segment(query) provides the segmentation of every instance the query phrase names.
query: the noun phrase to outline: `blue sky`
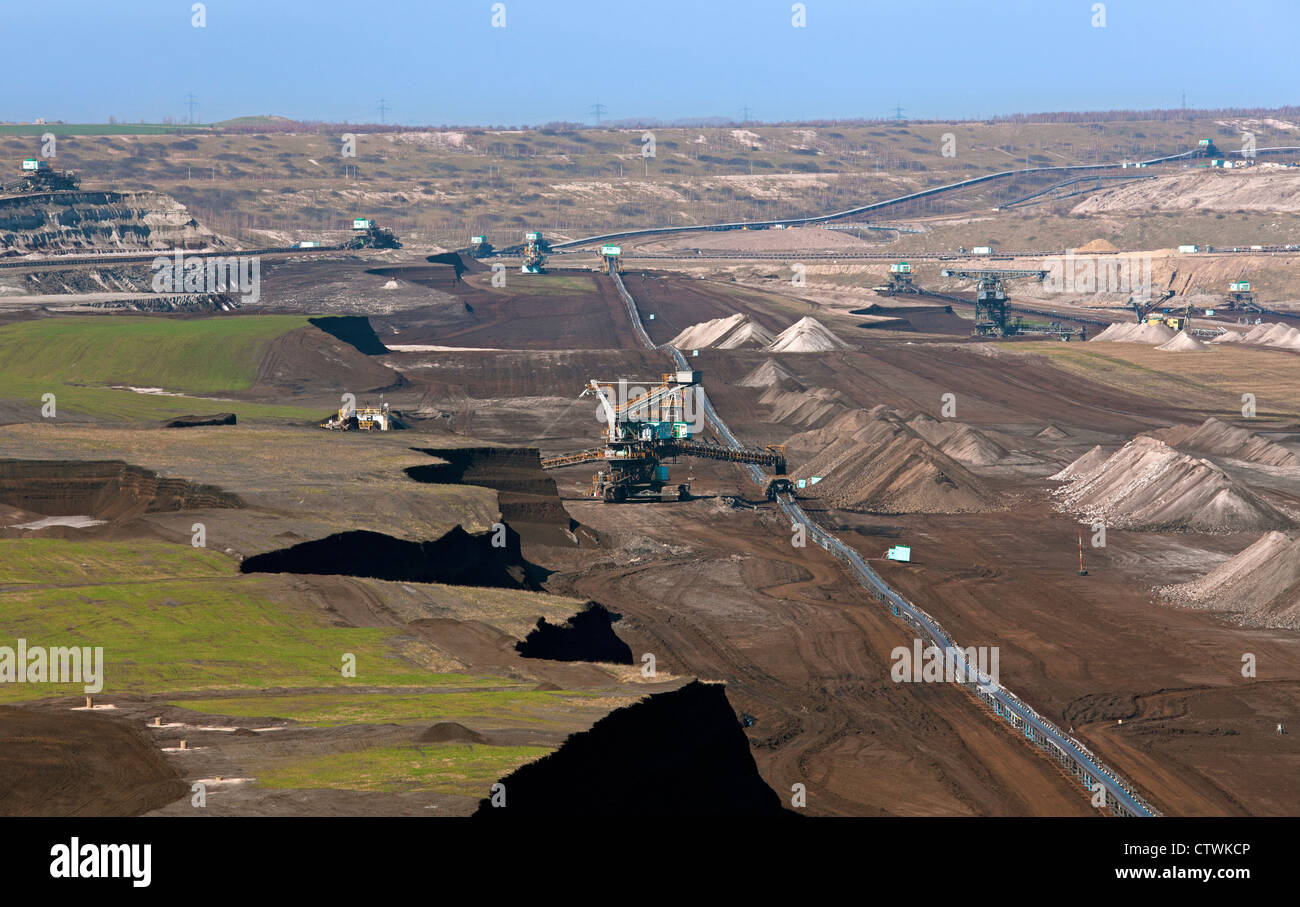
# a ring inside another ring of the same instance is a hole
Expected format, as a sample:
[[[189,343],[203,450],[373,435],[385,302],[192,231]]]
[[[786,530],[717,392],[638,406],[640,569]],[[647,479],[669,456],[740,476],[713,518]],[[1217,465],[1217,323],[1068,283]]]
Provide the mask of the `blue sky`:
[[[59,37],[9,42],[0,120],[60,119],[71,122],[184,118],[186,93],[196,94],[200,122],[263,113],[329,121],[376,122],[379,98],[388,99],[388,121],[409,124],[538,124],[555,120],[590,121],[589,107],[599,98],[610,118],[740,117],[742,105],[761,121],[887,116],[897,102],[917,118],[967,118],[1017,112],[1178,107],[1184,90],[1190,107],[1277,106],[1295,103],[1300,68],[1293,42],[1300,31],[1300,4],[1292,0],[1111,0],[1105,3],[1105,27],[1093,27],[1095,0],[804,0],[806,28],[792,27],[791,0],[639,0],[505,0],[505,28],[493,28],[493,0],[207,0],[205,28],[191,27],[191,0],[36,0],[39,21],[60,23]]]

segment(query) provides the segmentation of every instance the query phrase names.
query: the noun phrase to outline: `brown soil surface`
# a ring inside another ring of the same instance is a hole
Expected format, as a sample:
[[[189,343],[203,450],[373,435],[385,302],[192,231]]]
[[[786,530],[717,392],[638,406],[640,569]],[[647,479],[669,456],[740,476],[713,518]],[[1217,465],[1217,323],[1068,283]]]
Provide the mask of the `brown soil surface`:
[[[130,464],[237,493],[255,508],[203,511],[211,537],[243,555],[358,529],[423,541],[459,522],[482,531],[511,506],[540,528],[521,542],[525,558],[553,572],[546,590],[600,603],[624,617],[612,627],[634,654],[630,667],[522,658],[513,646],[536,624],[537,613],[501,612],[467,587],[425,596],[414,584],[335,576],[276,576],[267,580],[331,609],[348,625],[397,627],[451,663],[547,689],[589,691],[591,703],[540,728],[459,724],[495,743],[558,745],[609,711],[609,698],[678,687],[692,677],[724,681],[731,706],[757,720],[745,730],[760,774],[787,804],[792,783],[806,783],[810,815],[1086,815],[1094,812],[1075,782],[953,684],[897,684],[889,678],[890,652],[913,637],[817,546],[792,547],[789,524],[731,464],[685,459],[672,466],[675,481],[690,480],[697,499],[681,503],[612,506],[588,501],[589,467],[539,475],[516,457],[440,456],[438,452],[499,442],[549,453],[592,446],[600,429],[593,404],[576,396],[590,378],[653,379],[668,368],[667,356],[639,348],[611,281],[577,272],[510,276],[507,288],[492,288],[484,271],[441,288],[410,282],[393,293],[426,294],[426,305],[396,306],[372,322],[382,343],[486,348],[479,352],[409,351],[370,359],[404,376],[390,398],[438,427],[372,437],[335,435],[314,429],[228,427],[208,432],[27,425],[13,427],[0,455],[73,459],[106,447]],[[757,350],[704,350],[693,359],[719,412],[744,442],[773,444],[810,427],[797,406],[779,414],[768,392],[826,394],[827,413],[887,407],[958,428],[907,423],[932,446],[950,443],[1003,512],[880,516],[833,511],[815,515],[871,559],[895,543],[913,544],[915,564],[878,563],[884,578],[935,615],[965,645],[999,645],[1003,683],[1080,738],[1168,814],[1283,814],[1300,810],[1300,744],[1272,730],[1300,705],[1300,647],[1292,631],[1242,628],[1212,613],[1161,606],[1149,588],[1197,579],[1259,536],[1111,532],[1105,549],[1086,549],[1088,576],[1077,575],[1077,523],[1051,508],[1049,476],[1097,445],[1111,452],[1139,433],[1206,419],[1179,386],[1122,387],[990,344],[928,341],[913,334],[877,341],[855,315],[726,283],[638,273],[627,277],[653,339],[663,343],[691,324],[741,313],[774,335],[810,313],[857,350],[774,355]],[[268,735],[202,732],[185,777],[244,777],[269,761],[414,740],[431,722],[327,728],[292,726]],[[231,790],[220,811],[430,815],[473,811],[474,798],[253,789]],[[185,541],[191,512],[139,516],[139,530]],[[159,697],[119,698],[120,720],[179,715]],[[407,470],[444,464],[480,485],[422,485]],[[643,652],[656,655],[659,682],[645,684],[616,672],[635,674]],[[564,536],[552,478],[581,544]],[[1287,498],[1285,479],[1261,473],[1271,498]],[[1242,653],[1259,657],[1259,679],[1240,677]],[[744,381],[774,358],[782,372]],[[956,397],[956,417],[941,415],[945,393]],[[544,614],[551,624],[572,616],[571,599],[568,608]],[[14,515],[35,512],[28,501],[11,500]],[[183,799],[160,812],[193,813]]]
[[[437,284],[436,289],[453,297],[453,303],[387,315],[375,324],[381,340],[388,346],[412,344],[484,349],[619,349],[639,346],[630,325],[625,305],[610,283],[584,271],[552,271],[542,275],[526,275],[506,272],[506,287],[492,287],[492,273],[465,273],[459,282]],[[406,268],[393,267],[384,269],[385,274],[402,281],[408,273]],[[432,266],[415,266],[412,275],[419,282]],[[440,271],[451,272],[450,267],[439,267]]]
[[[360,397],[400,387],[402,382],[400,375],[377,359],[364,354],[352,345],[328,334],[314,326],[307,326],[276,338],[260,364],[251,394],[258,398],[280,395],[322,397],[337,401],[341,393],[349,392]]]
[[[1001,681],[1045,715],[1076,734],[1169,815],[1293,815],[1300,807],[1300,744],[1294,736],[1276,736],[1273,725],[1300,706],[1300,649],[1294,633],[1236,628],[1209,614],[1159,605],[1149,588],[1156,577],[1192,579],[1255,536],[1196,536],[1108,531],[1105,548],[1090,548],[1090,531],[1039,502],[1000,515],[992,522],[977,515],[873,517],[826,515],[840,537],[869,557],[879,558],[888,545],[911,544],[915,563],[908,565],[881,560],[873,565],[886,581],[933,614],[964,645],[998,645],[1001,650]],[[1270,666],[1255,679],[1242,678],[1242,654],[1248,651]],[[1078,530],[1083,529],[1086,576],[1077,576]]]
[[[136,816],[183,796],[188,788],[147,736],[120,721],[84,712],[69,712],[71,703],[64,701],[62,711],[40,712],[0,705],[0,816]]]
[[[87,515],[104,520],[126,520],[146,513],[217,508],[238,508],[244,506],[238,496],[213,486],[194,484],[181,479],[163,477],[152,471],[118,461],[81,461],[0,459],[0,502],[47,516]]]
[[[488,739],[481,734],[456,722],[441,722],[432,726],[417,736],[416,741],[429,743],[456,742],[483,744]]]
[[[786,531],[769,513],[734,509],[713,499],[685,504],[612,506],[570,502],[578,519],[615,538],[631,533],[690,550],[680,555],[580,568],[566,585],[625,614],[617,629],[636,655],[655,653],[659,669],[726,681],[733,706],[758,718],[748,733],[761,774],[777,792],[788,792],[794,782],[807,784],[810,815],[1087,814],[1089,806],[1033,748],[992,721],[956,685],[896,684],[889,678],[890,650],[910,643],[910,634],[845,576],[837,561],[815,546],[793,549]],[[733,467],[730,476],[720,470],[714,487],[739,492]]]

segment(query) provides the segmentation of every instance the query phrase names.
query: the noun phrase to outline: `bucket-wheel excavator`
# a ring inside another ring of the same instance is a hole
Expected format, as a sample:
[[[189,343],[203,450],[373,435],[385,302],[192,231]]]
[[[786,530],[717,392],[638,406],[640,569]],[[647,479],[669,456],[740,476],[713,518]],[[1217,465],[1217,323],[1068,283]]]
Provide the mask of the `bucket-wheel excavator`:
[[[687,419],[687,394],[700,383],[699,371],[680,371],[662,375],[658,384],[649,389],[630,387],[625,378],[615,382],[592,379],[580,396],[595,396],[606,423],[603,446],[542,459],[542,469],[549,470],[587,463],[600,464],[592,482],[590,497],[613,503],[637,500],[689,500],[689,484],[671,484],[669,467],[663,461],[684,455],[756,465],[773,475],[765,488],[769,499],[791,490],[783,447],[735,448],[695,439],[693,435],[701,425]],[[691,414],[700,419],[700,409],[691,407]]]

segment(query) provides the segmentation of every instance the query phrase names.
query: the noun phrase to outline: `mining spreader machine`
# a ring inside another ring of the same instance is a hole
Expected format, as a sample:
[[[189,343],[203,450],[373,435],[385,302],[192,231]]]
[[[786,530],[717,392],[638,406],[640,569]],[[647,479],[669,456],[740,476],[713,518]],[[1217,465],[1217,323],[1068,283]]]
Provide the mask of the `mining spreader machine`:
[[[11,181],[0,182],[0,194],[23,193],[39,193],[77,190],[80,185],[80,177],[78,172],[52,169],[47,160],[30,158],[23,161],[21,167],[21,176]]]
[[[542,469],[550,470],[588,463],[600,464],[592,482],[590,497],[607,502],[689,500],[690,484],[672,484],[667,460],[683,455],[757,465],[771,474],[764,489],[769,500],[775,500],[778,494],[791,493],[792,483],[786,473],[784,446],[758,448],[730,447],[691,438],[695,425],[686,420],[685,394],[700,383],[700,372],[691,370],[662,375],[658,385],[630,396],[627,378],[614,382],[592,379],[580,396],[596,396],[607,426],[604,446],[542,459]]]
[[[525,234],[520,272],[526,274],[540,274],[545,273],[546,256],[545,252],[548,247],[539,231],[530,231]]]
[[[1042,281],[1050,272],[1046,270],[945,268],[940,272],[942,277],[972,280],[976,282],[975,321],[973,335],[1000,337],[1028,333],[1020,319],[1013,320],[1008,317],[1006,283],[1015,279],[1032,278]]]
[[[600,247],[601,265],[602,272],[609,274],[619,274],[623,273],[622,256],[622,246],[613,244],[605,244]]]

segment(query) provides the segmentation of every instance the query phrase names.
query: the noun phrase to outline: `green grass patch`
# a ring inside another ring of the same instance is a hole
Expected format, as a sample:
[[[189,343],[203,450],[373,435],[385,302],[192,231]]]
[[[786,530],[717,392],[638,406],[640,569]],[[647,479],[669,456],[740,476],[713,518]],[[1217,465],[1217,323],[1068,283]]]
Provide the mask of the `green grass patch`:
[[[527,763],[549,754],[553,748],[534,746],[498,746],[459,744],[414,745],[382,747],[328,755],[277,766],[258,773],[258,783],[264,787],[280,789],[335,789],[389,793],[423,791],[470,796],[486,796],[495,781]]]
[[[65,579],[102,565],[110,581],[97,574],[93,584],[66,586],[11,586],[0,591],[0,612],[5,618],[0,644],[12,646],[22,637],[32,646],[88,646],[104,648],[104,693],[365,685],[420,687],[439,684],[487,685],[497,680],[435,673],[401,657],[391,629],[338,627],[312,606],[284,599],[283,586],[273,578],[236,574],[234,563],[179,544],[175,553],[163,552],[164,544],[56,542],[64,551],[18,539],[0,542],[0,566],[12,565],[26,550],[40,559],[25,575],[38,568]],[[81,694],[81,684],[0,683],[0,703]],[[342,654],[356,655],[357,678],[342,677]]]
[[[1246,391],[1256,395],[1259,419],[1287,422],[1300,413],[1295,401],[1300,400],[1300,371],[1291,352],[1230,343],[1200,353],[1170,353],[1142,344],[1111,343],[1087,344],[1039,341],[1001,344],[1007,352],[1038,356],[1064,373],[1081,376],[1150,400],[1162,401],[1196,416],[1221,415],[1236,418],[1241,406],[1241,394]]]
[[[1091,350],[1075,347],[1067,348],[1058,342],[1030,341],[1035,344],[1033,353],[1052,359],[1080,360],[1086,362],[1091,361],[1100,370],[1112,369],[1119,370],[1128,370],[1153,377],[1162,375],[1159,371],[1139,365],[1139,364]],[[1002,342],[1001,346],[1008,347],[1008,343]],[[1028,347],[1028,342],[1021,345]]]
[[[169,391],[200,394],[248,390],[252,386],[257,370],[273,339],[308,324],[307,317],[281,315],[184,319],[142,316],[82,317],[52,318],[13,324],[0,328],[0,382],[34,380],[46,383],[101,386],[123,385],[164,388]]]
[[[74,414],[90,416],[106,422],[133,422],[161,420],[184,415],[223,412],[233,412],[241,423],[260,420],[271,421],[316,421],[330,414],[319,409],[187,396],[170,396],[139,393],[124,389],[73,386],[37,379],[10,379],[4,373],[4,365],[0,362],[0,398],[30,407],[30,421],[41,421],[44,393],[54,393],[56,398],[56,414]]]
[[[489,721],[496,725],[516,723],[542,725],[554,723],[559,714],[568,710],[581,711],[583,705],[592,702],[591,694],[556,691],[539,691],[498,678],[499,685],[515,688],[421,693],[315,693],[185,700],[176,700],[172,705],[208,714],[247,718],[280,718],[318,727],[386,723],[430,723],[448,720],[480,722]],[[487,685],[493,681],[489,678],[474,678],[457,675],[438,675],[448,685]]]
[[[126,582],[142,582],[169,578],[231,576],[234,571],[230,559],[217,552],[153,540],[109,541],[84,542],[54,538],[0,539],[0,586],[27,584],[45,585]]]
[[[141,393],[113,387],[158,387],[176,394],[218,394],[244,391],[252,386],[264,355],[275,338],[308,324],[306,317],[269,315],[186,320],[149,316],[69,317],[18,323],[0,327],[0,398],[30,406],[32,420],[41,419],[44,394],[55,393],[56,413],[89,415],[101,420],[123,422],[157,420],[183,415],[230,411],[241,420],[311,421],[324,417],[322,412],[302,407]]]

